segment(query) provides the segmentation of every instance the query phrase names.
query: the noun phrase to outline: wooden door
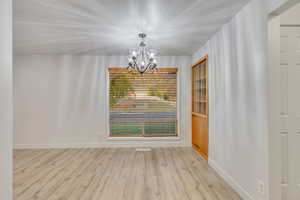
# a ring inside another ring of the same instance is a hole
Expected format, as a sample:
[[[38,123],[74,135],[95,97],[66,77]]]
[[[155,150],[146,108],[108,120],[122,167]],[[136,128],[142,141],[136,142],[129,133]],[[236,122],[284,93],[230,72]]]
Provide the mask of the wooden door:
[[[192,143],[194,148],[208,161],[208,146],[209,142],[208,131],[208,65],[207,63],[209,58],[205,57],[199,61],[199,62],[192,66]]]

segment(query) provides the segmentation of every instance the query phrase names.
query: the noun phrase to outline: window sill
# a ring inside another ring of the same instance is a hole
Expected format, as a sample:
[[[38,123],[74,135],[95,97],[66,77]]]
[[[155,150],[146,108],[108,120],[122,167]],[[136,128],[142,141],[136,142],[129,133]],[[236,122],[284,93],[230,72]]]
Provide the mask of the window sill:
[[[110,136],[106,139],[109,141],[179,141],[180,139],[180,137],[179,136],[163,137],[114,137]]]

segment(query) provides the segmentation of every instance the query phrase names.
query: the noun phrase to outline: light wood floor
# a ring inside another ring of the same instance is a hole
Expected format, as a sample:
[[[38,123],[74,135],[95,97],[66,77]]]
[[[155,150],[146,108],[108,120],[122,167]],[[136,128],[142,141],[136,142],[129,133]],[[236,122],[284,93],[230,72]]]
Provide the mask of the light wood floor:
[[[14,200],[114,200],[240,200],[241,198],[212,170],[208,166],[204,160],[191,148],[155,148],[148,152],[137,152],[132,148],[107,148],[103,149],[78,149],[16,150],[14,153]]]

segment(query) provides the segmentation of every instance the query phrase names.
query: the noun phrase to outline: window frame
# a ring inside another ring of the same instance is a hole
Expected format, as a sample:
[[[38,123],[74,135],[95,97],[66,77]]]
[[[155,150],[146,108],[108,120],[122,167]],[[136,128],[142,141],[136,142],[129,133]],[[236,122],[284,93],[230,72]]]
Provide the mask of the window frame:
[[[107,123],[107,127],[106,129],[108,134],[107,137],[108,140],[126,140],[124,141],[131,140],[154,140],[152,141],[161,140],[180,140],[180,129],[181,127],[179,121],[180,123],[180,83],[179,78],[180,72],[179,68],[167,68],[169,67],[162,68],[158,68],[158,72],[175,72],[176,74],[176,134],[172,135],[129,135],[115,136],[111,134],[110,130],[110,76],[110,72],[113,71],[117,71],[115,72],[122,71],[127,71],[127,69],[122,67],[108,67],[106,70],[106,93],[106,102]]]

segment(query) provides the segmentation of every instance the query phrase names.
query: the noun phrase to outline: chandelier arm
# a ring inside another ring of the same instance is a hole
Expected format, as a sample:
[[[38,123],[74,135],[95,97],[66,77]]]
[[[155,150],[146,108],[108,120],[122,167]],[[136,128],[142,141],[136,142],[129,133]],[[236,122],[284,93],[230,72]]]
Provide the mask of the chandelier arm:
[[[127,70],[135,70],[132,66],[128,65],[127,68]]]
[[[143,72],[144,73],[148,70],[151,64],[150,61],[147,66]]]
[[[136,60],[134,60],[134,69],[140,73],[140,69],[139,71],[138,66]]]

